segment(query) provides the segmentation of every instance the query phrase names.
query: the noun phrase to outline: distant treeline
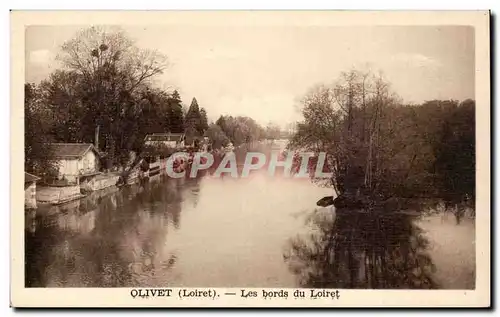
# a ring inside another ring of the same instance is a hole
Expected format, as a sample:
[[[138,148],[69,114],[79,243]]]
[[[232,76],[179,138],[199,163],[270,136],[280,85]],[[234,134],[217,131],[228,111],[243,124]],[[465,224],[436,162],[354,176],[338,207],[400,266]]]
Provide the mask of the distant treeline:
[[[42,176],[52,169],[47,142],[95,142],[96,128],[99,128],[99,149],[104,155],[104,166],[109,167],[126,163],[130,151],[141,152],[145,134],[164,132],[185,133],[187,138],[208,136],[214,148],[225,146],[230,142],[235,146],[266,138],[277,139],[282,134],[279,127],[271,124],[264,128],[250,117],[225,115],[210,123],[205,110],[194,97],[189,107],[184,106],[179,92],[157,88],[152,81],[168,69],[167,57],[155,51],[139,49],[122,31],[93,27],[83,30],[62,46],[58,58],[62,66],[39,84],[25,83],[25,170]],[[314,87],[304,98],[302,112],[305,119],[296,126],[291,148],[317,152],[326,152],[328,166],[334,173],[332,185],[338,193],[363,193],[371,197],[412,196],[438,196],[454,201],[475,197],[475,101],[435,100],[419,105],[405,105],[390,89],[389,85],[380,77],[368,72],[351,71],[342,74],[335,85]]]
[[[328,153],[328,166],[334,173],[332,184],[338,194],[363,194],[375,199],[386,199],[390,197],[439,197],[453,203],[468,200],[473,201],[475,194],[475,102],[471,100],[460,101],[452,100],[438,100],[428,101],[420,105],[406,105],[391,91],[387,82],[379,76],[354,70],[342,74],[334,86],[316,86],[304,97],[302,109],[304,120],[298,124],[296,133],[290,146],[311,151]]]
[[[153,80],[168,69],[168,58],[156,51],[139,49],[120,29],[110,30],[97,27],[91,27],[80,32],[72,39],[63,44],[58,59],[62,67],[56,70],[45,80],[38,84],[29,83],[25,84],[25,170],[42,176],[50,171],[52,167],[50,161],[52,153],[48,152],[47,142],[81,142],[94,143],[97,127],[99,132],[99,150],[105,155],[104,166],[110,167],[126,162],[130,151],[141,151],[145,134],[166,132],[177,133],[185,133],[187,138],[209,136],[216,148],[231,142],[239,144],[261,138],[275,134],[274,125],[266,129],[257,124],[253,119],[246,117],[221,116],[217,122],[209,124],[206,110],[198,105],[198,101],[194,97],[189,107],[185,107],[177,90],[171,91],[155,87]]]

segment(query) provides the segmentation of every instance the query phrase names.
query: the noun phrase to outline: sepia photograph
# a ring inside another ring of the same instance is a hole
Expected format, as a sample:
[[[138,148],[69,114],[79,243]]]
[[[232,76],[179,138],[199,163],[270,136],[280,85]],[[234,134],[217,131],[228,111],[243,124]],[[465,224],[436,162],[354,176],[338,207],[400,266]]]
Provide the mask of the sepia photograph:
[[[12,149],[13,218],[11,229],[14,283],[24,291],[40,293],[39,299],[18,296],[20,304],[43,303],[43,293],[61,296],[76,289],[128,289],[117,296],[139,305],[165,305],[170,295],[201,305],[190,297],[226,303],[232,300],[245,307],[254,296],[268,305],[287,306],[285,301],[322,299],[310,305],[340,305],[344,293],[351,306],[356,300],[356,290],[399,290],[418,303],[414,290],[460,291],[454,301],[489,303],[489,173],[489,12],[438,13],[383,12],[211,12],[101,13],[88,22],[78,13],[13,12],[11,19],[19,21],[12,34],[21,50],[13,67],[13,86],[19,98],[12,103],[12,126],[19,130]],[[20,180],[24,178],[24,214],[21,208]],[[78,298],[99,304],[106,299]],[[151,297],[165,296],[154,304]],[[432,293],[436,302],[441,293]],[[385,303],[397,304],[388,297]]]

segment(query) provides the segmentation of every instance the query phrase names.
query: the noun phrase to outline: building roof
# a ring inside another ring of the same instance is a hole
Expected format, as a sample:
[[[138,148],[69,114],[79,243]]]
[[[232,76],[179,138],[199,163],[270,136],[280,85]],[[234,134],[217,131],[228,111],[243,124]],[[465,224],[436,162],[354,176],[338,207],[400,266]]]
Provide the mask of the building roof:
[[[100,154],[91,143],[50,143],[49,146],[53,156],[56,158],[79,158],[86,154],[88,151],[92,150],[96,152],[99,156]]]
[[[40,179],[40,177],[38,177],[32,174],[26,172],[24,173],[25,175],[25,183],[32,182],[34,182]]]
[[[184,137],[184,133],[152,133],[154,134],[149,134],[145,136],[145,141],[155,142],[174,141],[178,142],[182,141]]]

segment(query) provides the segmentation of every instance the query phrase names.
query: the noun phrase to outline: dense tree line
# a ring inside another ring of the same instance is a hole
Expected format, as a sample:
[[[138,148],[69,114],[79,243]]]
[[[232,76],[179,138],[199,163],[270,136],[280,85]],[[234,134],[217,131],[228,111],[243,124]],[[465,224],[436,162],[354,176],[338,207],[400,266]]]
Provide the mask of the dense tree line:
[[[441,197],[450,202],[458,202],[475,195],[475,103],[472,99],[459,102],[455,100],[429,101],[421,105],[406,105],[392,92],[388,83],[381,76],[355,71],[344,72],[333,86],[316,86],[304,97],[302,112],[305,119],[297,125],[297,130],[291,143],[291,148],[327,153],[327,165],[333,173],[332,184],[338,195],[364,195],[370,197],[371,201],[387,199],[391,197]]]
[[[46,142],[95,142],[95,130],[99,128],[99,150],[104,154],[107,167],[122,163],[127,160],[130,151],[140,151],[146,134],[162,132],[182,133],[191,128],[191,123],[196,120],[195,135],[202,135],[208,127],[205,109],[199,109],[195,98],[185,121],[182,101],[178,91],[169,92],[155,87],[151,80],[166,70],[168,64],[166,56],[154,51],[140,49],[121,31],[93,27],[81,31],[62,46],[59,59],[64,67],[55,71],[45,80],[38,84],[25,84],[25,170],[42,175],[46,172],[50,153],[46,152]]]
[[[193,98],[189,107],[184,106],[178,91],[169,92],[154,86],[153,80],[167,69],[168,64],[166,56],[155,51],[140,49],[119,29],[93,27],[80,31],[75,37],[63,44],[58,58],[63,67],[54,71],[47,79],[38,84],[25,83],[25,170],[42,176],[50,171],[50,154],[46,149],[47,142],[79,142],[94,143],[97,128],[99,132],[98,146],[104,157],[104,164],[107,168],[125,163],[129,158],[130,151],[141,152],[145,134],[166,132],[185,133],[188,144],[206,135],[211,139],[214,147],[224,146],[231,142],[236,145],[257,140],[265,136],[265,130],[252,119],[247,117],[221,116],[216,123],[209,123],[206,110],[198,104],[197,98]]]
[[[257,140],[263,139],[265,136],[264,130],[254,119],[244,116],[220,116],[216,122],[216,123],[224,133],[229,141],[233,143],[233,145],[237,146],[246,143],[251,143]]]
[[[231,142],[235,147],[243,144],[251,144],[256,141],[267,139],[272,140],[280,138],[281,131],[279,126],[271,123],[268,126],[264,127],[259,124],[252,118],[245,116],[227,116],[221,115],[215,122],[210,124],[206,132],[206,136],[208,136],[212,142],[212,148],[218,148],[226,146]]]

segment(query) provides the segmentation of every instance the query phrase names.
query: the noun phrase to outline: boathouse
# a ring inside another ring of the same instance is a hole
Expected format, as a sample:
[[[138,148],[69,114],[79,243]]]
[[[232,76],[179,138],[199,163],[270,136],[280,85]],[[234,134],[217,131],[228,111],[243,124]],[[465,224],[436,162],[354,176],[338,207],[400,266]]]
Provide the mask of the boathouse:
[[[25,172],[24,175],[24,180],[25,202],[25,209],[34,209],[37,207],[36,202],[36,183],[40,178],[34,175]]]
[[[66,181],[69,184],[78,184],[80,178],[87,177],[99,174],[100,162],[100,154],[93,144],[89,143],[51,143],[49,145],[53,158],[56,162],[58,172],[57,179]]]

